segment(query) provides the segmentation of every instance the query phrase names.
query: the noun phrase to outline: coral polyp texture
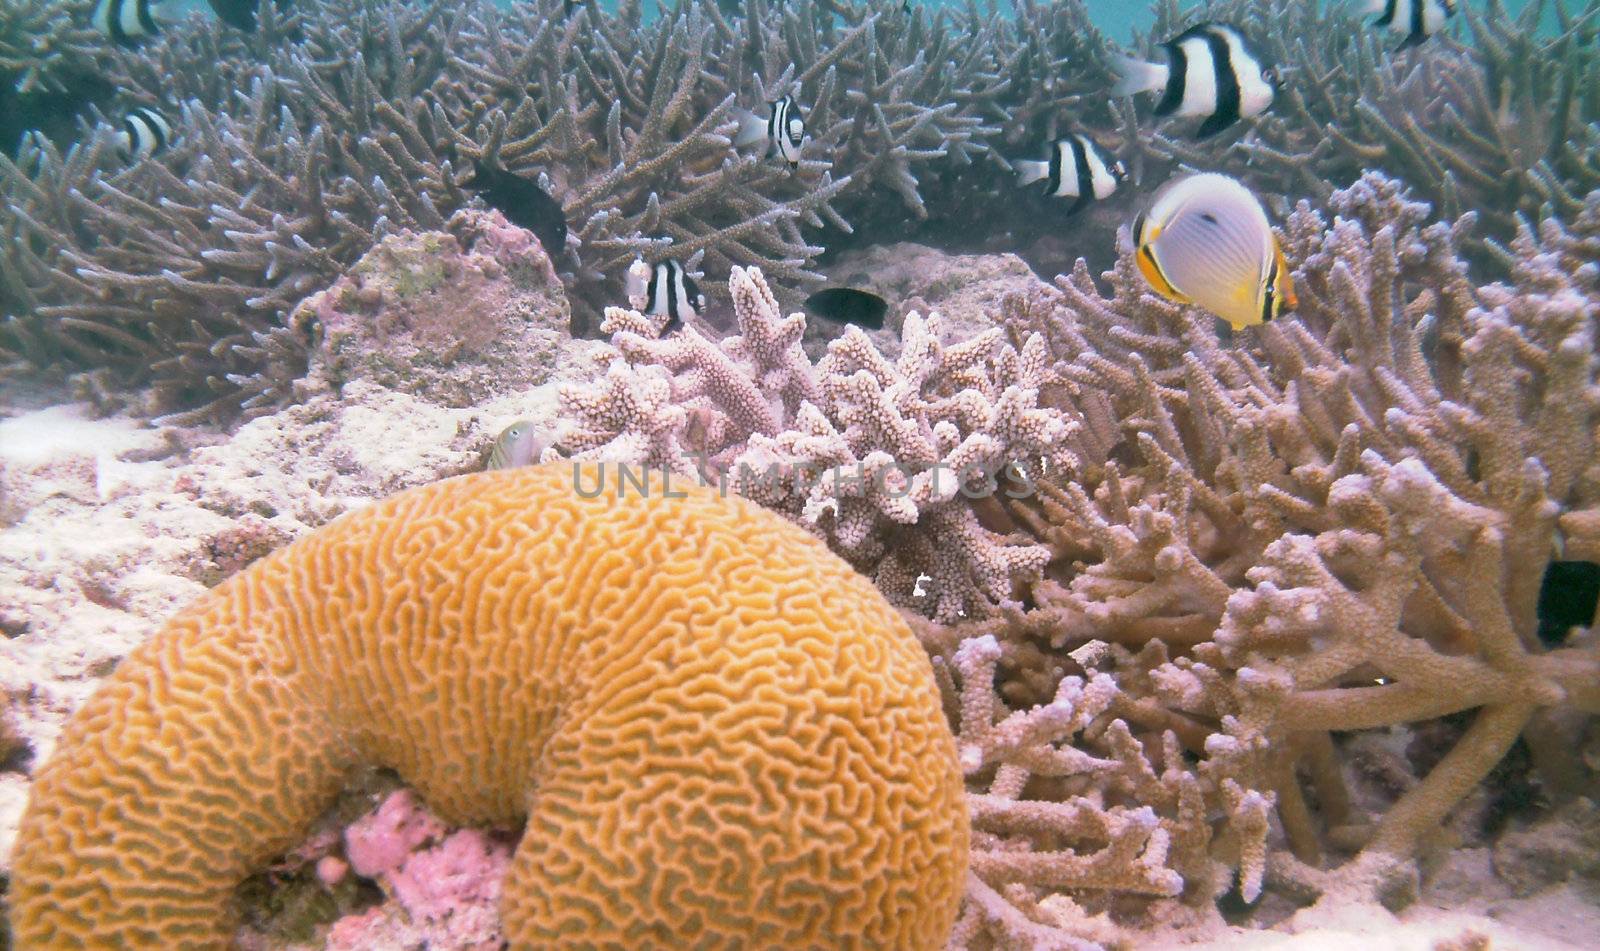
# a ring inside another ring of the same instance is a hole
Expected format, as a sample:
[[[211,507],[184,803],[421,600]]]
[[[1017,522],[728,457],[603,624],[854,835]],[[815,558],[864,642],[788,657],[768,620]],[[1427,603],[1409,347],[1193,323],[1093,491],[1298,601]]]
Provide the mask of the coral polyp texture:
[[[927,658],[903,622],[871,585],[804,532],[750,503],[701,491],[584,497],[570,462],[452,479],[403,493],[340,519],[233,576],[132,652],[72,720],[36,781],[16,846],[10,891],[14,935],[22,946],[225,947],[232,938],[232,893],[245,876],[295,843],[358,765],[389,765],[447,822],[527,825],[502,884],[501,929],[514,946],[936,948],[954,920],[966,870],[968,827],[956,754]],[[580,473],[584,486],[606,477],[592,465]]]
[[[1013,601],[1017,582],[1037,577],[1050,555],[1042,546],[1017,544],[983,526],[969,497],[989,495],[985,479],[1004,478],[1012,466],[1066,465],[1075,426],[1061,412],[1038,403],[1047,357],[1043,336],[1034,334],[1018,349],[993,326],[965,341],[946,343],[939,314],[905,316],[899,357],[891,360],[857,327],[830,342],[826,356],[814,364],[800,346],[807,318],[784,313],[760,269],[735,268],[729,283],[739,334],[716,342],[694,328],[661,340],[660,320],[623,308],[609,308],[603,325],[623,356],[601,382],[564,387],[565,445],[580,456],[669,469],[693,478],[713,479],[809,526],[899,602],[948,621]]]

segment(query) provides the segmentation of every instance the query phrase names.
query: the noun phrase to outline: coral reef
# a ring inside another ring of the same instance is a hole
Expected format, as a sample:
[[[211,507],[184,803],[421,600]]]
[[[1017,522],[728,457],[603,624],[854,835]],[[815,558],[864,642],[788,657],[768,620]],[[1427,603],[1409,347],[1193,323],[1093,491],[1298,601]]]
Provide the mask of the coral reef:
[[[464,182],[478,160],[545,182],[565,210],[574,238],[551,254],[573,295],[577,330],[594,331],[596,302],[613,297],[631,258],[677,256],[705,275],[714,297],[732,265],[758,266],[783,294],[814,280],[817,255],[853,230],[904,232],[906,214],[952,224],[981,219],[1024,240],[1061,229],[1015,188],[1002,158],[1037,149],[1068,126],[1086,129],[1133,160],[1138,179],[1154,183],[1176,164],[1236,169],[1284,210],[1304,194],[1321,198],[1373,167],[1401,178],[1451,216],[1472,208],[1482,216],[1474,254],[1505,269],[1518,216],[1576,216],[1588,191],[1600,186],[1593,129],[1600,115],[1594,18],[1566,14],[1552,38],[1495,5],[1468,15],[1475,44],[1466,48],[1444,39],[1403,57],[1345,8],[1230,0],[1205,14],[1244,24],[1271,60],[1295,65],[1274,111],[1216,141],[1196,144],[1106,98],[1108,45],[1076,0],[1023,4],[1015,18],[977,9],[902,12],[891,3],[754,3],[729,18],[710,0],[680,5],[647,23],[636,1],[607,14],[588,6],[568,18],[553,0],[500,10],[488,3],[443,6],[330,0],[285,12],[269,9],[249,36],[197,15],[138,51],[100,50],[107,116],[139,104],[167,112],[180,136],[173,149],[128,169],[112,155],[113,127],[99,121],[72,146],[28,136],[15,158],[0,158],[1,347],[36,364],[113,364],[129,379],[158,382],[169,408],[216,416],[260,412],[290,397],[283,378],[303,367],[303,347],[286,326],[295,306],[395,229],[434,230],[475,198]],[[798,171],[730,148],[739,112],[788,92],[805,105],[810,138]],[[1108,245],[1116,213],[1080,221],[1072,253]],[[1180,30],[1193,16],[1162,3],[1151,40]]]
[[[446,819],[506,824],[523,818],[535,776],[540,789],[503,885],[501,925],[512,943],[754,940],[864,947],[927,947],[948,932],[958,903],[968,835],[953,742],[942,717],[926,656],[882,596],[813,538],[751,504],[703,490],[620,500],[573,491],[605,473],[564,463],[450,479],[394,496],[312,533],[228,580],[133,651],[74,717],[35,782],[12,862],[12,924],[19,941],[137,939],[178,947],[226,941],[230,894],[247,873],[292,844],[361,760],[389,764]],[[111,867],[81,859],[106,848],[129,858]],[[159,865],[136,860],[151,835],[162,843]],[[124,916],[134,894],[145,913]],[[63,888],[91,876],[95,889]]]
[[[473,406],[508,388],[526,388],[544,382],[568,343],[569,310],[549,259],[529,232],[511,225],[497,212],[467,211],[452,216],[448,232],[400,232],[384,238],[331,287],[308,298],[295,311],[289,323],[311,337],[311,370],[301,388],[340,387],[352,380],[365,380],[443,406]]]
[[[874,292],[892,304],[883,329],[866,333],[884,357],[893,360],[899,356],[904,315],[914,311],[921,314],[938,313],[948,340],[970,339],[995,326],[997,315],[996,302],[1011,294],[1025,294],[1044,285],[1025,261],[1013,254],[976,255],[948,253],[929,246],[903,242],[842,253],[828,262],[826,269],[831,283]],[[808,320],[804,342],[808,354],[819,360],[826,352],[827,344],[837,333],[837,325]]]
[[[339,354],[312,349],[310,375],[296,383],[300,402],[221,433],[210,426],[149,425],[146,405],[100,384],[100,374],[80,375],[71,389],[44,387],[36,380],[16,377],[0,385],[0,620],[0,693],[11,700],[17,728],[32,753],[0,764],[0,868],[4,867],[29,783],[27,772],[49,756],[65,718],[85,701],[101,677],[177,610],[257,559],[353,509],[403,489],[481,467],[481,450],[508,421],[527,415],[547,425],[557,411],[556,391],[563,383],[591,378],[611,349],[598,342],[567,341],[552,366],[527,370],[550,379],[529,389],[527,372],[472,375],[471,353],[455,366],[474,381],[479,403],[456,409],[412,392],[408,378],[391,390],[369,375],[343,380],[324,366]],[[442,327],[462,300],[515,303],[549,299],[549,315],[567,312],[558,289],[518,267],[530,238],[504,232],[488,244],[498,256],[485,259],[485,248],[433,260],[457,276],[405,306],[420,326]],[[386,264],[361,280],[391,288],[409,271]],[[439,231],[400,239],[448,246],[459,238]],[[473,269],[503,259],[509,266],[494,280]],[[515,335],[539,322],[517,320],[498,329]],[[445,399],[453,389],[442,385],[434,395]],[[354,285],[354,272],[334,283]],[[406,337],[372,339],[404,344]],[[402,309],[386,302],[378,312]]]
[[[103,45],[88,23],[95,4],[92,0],[25,0],[0,7],[0,85],[16,93],[63,92],[80,76],[95,70],[98,49]]]
[[[1013,600],[1013,583],[1042,569],[1048,554],[1042,547],[1014,545],[982,524],[970,499],[996,492],[997,479],[1028,478],[1042,465],[1065,465],[1072,420],[1038,403],[1038,388],[1046,373],[1043,337],[1012,348],[998,327],[946,345],[940,315],[906,315],[897,359],[887,360],[859,328],[850,327],[814,365],[799,346],[806,324],[803,314],[785,316],[759,269],[734,269],[730,284],[739,335],[715,343],[694,328],[660,340],[660,320],[612,307],[603,326],[627,361],[615,363],[604,379],[587,387],[576,383],[562,390],[565,430],[558,439],[576,457],[650,466],[723,485],[807,524],[897,601],[950,621]]]
[[[1568,229],[1553,219],[1511,243],[1517,262],[1505,283],[1473,284],[1462,248],[1472,217],[1439,224],[1394,181],[1374,173],[1329,198],[1326,212],[1302,202],[1285,227],[1303,305],[1293,318],[1220,341],[1208,315],[1154,298],[1124,255],[1104,296],[1082,263],[1052,289],[1022,284],[989,330],[955,344],[940,341],[938,316],[906,315],[892,362],[852,327],[815,363],[799,350],[805,319],[783,313],[757,272],[736,271],[731,283],[739,334],[717,344],[696,330],[657,340],[659,320],[612,308],[605,323],[624,357],[600,383],[563,390],[567,451],[711,476],[809,526],[915,613],[958,723],[974,821],[974,861],[960,941],[1111,941],[1137,897],[1152,918],[1201,915],[1231,891],[1246,902],[1377,897],[1398,908],[1415,896],[1417,867],[1448,835],[1482,843],[1505,809],[1482,784],[1515,746],[1538,796],[1560,803],[1594,784],[1593,766],[1578,755],[1600,709],[1600,656],[1592,632],[1549,646],[1535,636],[1534,602],[1543,568],[1560,545],[1573,558],[1595,551],[1600,398],[1595,351],[1600,275],[1589,258],[1594,202]],[[968,500],[937,476],[967,460],[1043,463]],[[904,481],[828,476],[833,465],[871,477],[909,459]],[[1395,751],[1375,738],[1392,727],[1429,739]],[[807,477],[778,483],[758,476],[774,469]]]
[[[297,303],[395,229],[436,230],[473,197],[462,183],[476,160],[548,181],[577,236],[558,262],[569,285],[584,287],[575,317],[582,330],[594,291],[616,287],[629,259],[673,254],[720,277],[731,264],[759,265],[789,287],[814,277],[807,267],[820,251],[801,231],[869,216],[885,194],[920,209],[916,168],[982,153],[987,92],[1004,84],[956,41],[961,32],[943,16],[905,28],[899,19],[853,7],[843,22],[809,1],[780,10],[757,5],[752,20],[725,21],[710,1],[681,6],[646,24],[636,3],[604,15],[587,8],[568,21],[555,3],[527,4],[505,13],[486,3],[463,7],[327,0],[278,24],[269,10],[252,37],[197,18],[139,52],[116,54],[108,77],[123,92],[114,105],[162,108],[173,120],[179,141],[155,159],[124,169],[112,155],[113,128],[99,123],[70,149],[30,136],[15,159],[0,159],[5,276],[0,282],[4,348],[35,363],[106,364],[163,387],[168,407],[214,415],[261,411],[286,399],[282,369],[303,366],[303,346],[286,325]],[[791,89],[808,105],[813,141],[797,173],[730,148],[736,111]]]
[[[1283,89],[1271,111],[1238,131],[1208,142],[1189,142],[1177,130],[1152,124],[1134,138],[1135,153],[1145,162],[1230,170],[1289,209],[1303,195],[1322,200],[1371,169],[1399,179],[1450,219],[1475,211],[1479,230],[1465,238],[1465,250],[1503,276],[1515,260],[1502,246],[1516,236],[1519,219],[1538,220],[1548,214],[1567,220],[1579,212],[1588,193],[1600,187],[1600,99],[1594,79],[1600,74],[1599,20],[1565,2],[1525,4],[1514,16],[1497,0],[1480,7],[1463,4],[1470,44],[1443,35],[1409,53],[1392,52],[1393,39],[1347,5],[1230,0],[1206,6],[1203,17],[1241,25],[1269,61],[1286,67]],[[1203,16],[1163,0],[1142,49],[1177,33]],[[1553,34],[1539,25],[1549,8],[1558,23]]]
[[[1585,534],[1600,486],[1594,448],[1600,424],[1595,348],[1600,292],[1592,265],[1574,269],[1524,230],[1510,284],[1470,285],[1458,245],[1470,221],[1429,225],[1427,206],[1406,200],[1394,182],[1371,174],[1330,199],[1332,222],[1304,203],[1286,224],[1303,305],[1298,316],[1221,346],[1203,315],[1152,298],[1124,258],[1104,298],[1084,270],[1058,280],[1058,292],[1017,306],[1022,332],[1046,333],[1062,363],[1057,396],[1120,424],[1060,482],[1008,507],[1054,555],[1026,610],[924,635],[950,668],[994,686],[1016,706],[1048,702],[1057,715],[1015,713],[1000,725],[1037,747],[1079,731],[1069,773],[1107,772],[1106,787],[1156,811],[1172,838],[1206,828],[1193,817],[1226,815],[1212,858],[1237,868],[1246,902],[1270,887],[1302,901],[1320,894],[1349,901],[1353,890],[1401,906],[1415,895],[1415,857],[1433,847],[1453,813],[1458,837],[1481,838],[1470,817],[1498,808],[1491,802],[1456,813],[1515,744],[1525,743],[1541,796],[1559,803],[1595,782],[1574,748],[1600,709],[1600,646],[1588,632],[1551,647],[1535,636],[1534,600],[1559,527]],[[1010,909],[968,909],[1000,930],[1059,920],[1063,903],[1049,865],[1006,856],[986,882],[1025,881]],[[1192,843],[1162,853],[1192,893],[1214,898],[1221,884]],[[1406,725],[1441,749],[1360,754],[1362,731]],[[1039,758],[1019,769],[978,744],[972,764],[1001,763],[993,778],[1014,800]],[[1009,803],[990,820],[1005,830],[1008,813],[1068,821],[1055,799]],[[1350,768],[1361,754],[1385,763],[1382,785]],[[1084,712],[1100,676],[1115,683],[1115,696]],[[975,809],[975,849],[989,830]],[[963,692],[963,724],[976,702]]]
[[[1472,282],[1461,248],[1471,220],[1438,223],[1395,182],[1376,175],[1290,216],[1284,237],[1304,294],[1299,314],[1219,341],[1208,317],[1149,296],[1127,258],[1097,283],[1082,266],[1050,288],[1002,257],[935,257],[911,246],[860,256],[895,291],[974,308],[960,341],[913,307],[872,339],[850,330],[808,358],[804,317],[788,316],[758,271],[733,275],[735,334],[715,343],[703,327],[660,338],[660,321],[622,308],[606,314],[613,343],[567,341],[556,381],[503,380],[479,409],[446,408],[361,375],[341,382],[315,359],[300,404],[254,420],[226,439],[201,427],[140,431],[121,416],[95,423],[58,408],[0,423],[0,508],[7,523],[0,582],[21,593],[22,615],[0,613],[17,726],[30,758],[0,766],[0,820],[16,814],[60,727],[106,672],[182,601],[365,500],[468,468],[500,424],[525,415],[561,434],[564,453],[667,467],[692,484],[702,465],[826,539],[898,599],[932,660],[966,784],[973,850],[953,946],[1091,948],[1139,943],[1167,927],[1226,940],[1229,920],[1261,927],[1300,910],[1292,926],[1351,936],[1374,923],[1434,940],[1473,931],[1515,945],[1500,923],[1431,907],[1528,896],[1518,928],[1532,927],[1545,903],[1580,901],[1591,869],[1595,656],[1593,631],[1548,646],[1530,635],[1531,593],[1554,544],[1572,559],[1600,555],[1593,445],[1599,413],[1593,351],[1600,273],[1593,264],[1600,196],[1567,224],[1550,218],[1509,245],[1519,262],[1502,285]],[[370,877],[353,870],[347,830],[375,830],[393,787],[314,825],[311,838],[243,894],[268,942],[409,940],[450,930],[407,904],[442,889],[480,908],[498,839],[414,812],[403,796],[387,812],[428,833]],[[910,473],[904,499],[851,480],[773,485],[738,469],[886,458],[928,446],[990,450],[1005,460],[1053,459],[986,498],[942,497],[932,468]],[[964,289],[917,288],[909,261],[927,259],[985,280],[984,295],[1011,295],[984,318]],[[526,279],[460,268],[462,294],[510,302],[528,289]],[[426,326],[463,299],[454,290],[419,298],[411,317]],[[464,247],[448,259],[473,260],[473,239],[443,231],[394,237]],[[63,542],[112,514],[128,520],[123,533]],[[1420,895],[1424,913],[1374,918],[1372,897],[1397,908]],[[404,335],[366,337],[346,354],[409,345]],[[507,232],[483,249],[528,248],[526,236]],[[412,272],[381,255],[385,287]],[[836,512],[857,513],[857,542]]]

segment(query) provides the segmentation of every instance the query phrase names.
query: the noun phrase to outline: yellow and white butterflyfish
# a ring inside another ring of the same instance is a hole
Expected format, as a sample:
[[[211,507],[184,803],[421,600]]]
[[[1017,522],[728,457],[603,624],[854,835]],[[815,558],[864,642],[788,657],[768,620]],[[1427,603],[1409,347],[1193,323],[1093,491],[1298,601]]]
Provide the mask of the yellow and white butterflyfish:
[[[1199,305],[1238,329],[1263,323],[1296,306],[1292,278],[1280,245],[1261,204],[1250,191],[1233,178],[1205,172],[1168,182],[1157,194],[1152,206],[1135,220],[1133,238],[1138,268],[1156,292],[1178,303]]]

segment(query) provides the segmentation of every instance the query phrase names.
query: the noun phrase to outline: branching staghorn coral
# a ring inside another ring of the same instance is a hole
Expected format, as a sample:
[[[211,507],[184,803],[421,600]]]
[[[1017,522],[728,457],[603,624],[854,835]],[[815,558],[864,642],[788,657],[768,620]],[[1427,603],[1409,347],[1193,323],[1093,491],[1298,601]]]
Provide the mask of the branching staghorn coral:
[[[1011,514],[1056,553],[1025,614],[984,623],[1010,646],[1012,703],[1042,702],[1055,684],[1038,672],[1052,658],[1094,640],[1108,641],[1129,724],[1197,755],[1211,752],[1229,722],[1265,740],[1268,757],[1239,787],[1270,799],[1292,858],[1275,855],[1267,880],[1301,896],[1353,881],[1402,902],[1409,862],[1520,736],[1526,737],[1547,796],[1569,796],[1587,769],[1550,737],[1557,723],[1600,713],[1600,656],[1591,635],[1550,648],[1535,636],[1534,601],[1560,525],[1587,536],[1599,489],[1600,394],[1595,350],[1600,294],[1594,267],[1573,268],[1561,255],[1584,238],[1548,224],[1549,247],[1524,229],[1510,283],[1472,287],[1458,248],[1469,221],[1427,225],[1428,207],[1405,200],[1395,182],[1373,174],[1332,198],[1333,222],[1302,204],[1285,228],[1303,304],[1298,315],[1220,345],[1206,315],[1153,298],[1123,259],[1104,298],[1084,271],[1059,279],[1060,297],[1022,309],[1024,330],[1044,330],[1062,361],[1060,400],[1108,404],[1122,435],[1034,503],[1011,503]],[[1339,732],[1417,723],[1475,710],[1470,726],[1444,729],[1451,751],[1429,764],[1374,815],[1364,815],[1341,767]]]
[[[393,227],[443,228],[441,207],[466,198],[432,166],[418,166],[416,154],[437,160],[405,110],[419,83],[410,64],[425,62],[440,15],[432,5],[389,14],[385,69],[372,70],[358,52],[335,55],[338,11],[326,11],[318,21],[331,30],[322,59],[317,44],[279,48],[284,75],[262,65],[232,71],[238,85],[219,83],[193,61],[250,51],[246,44],[217,36],[217,25],[190,20],[201,36],[170,31],[143,59],[127,53],[128,89],[146,88],[143,71],[155,70],[175,96],[194,93],[181,107],[151,98],[139,100],[168,114],[178,141],[156,159],[126,169],[114,155],[114,132],[104,124],[67,152],[33,138],[13,163],[0,157],[0,188],[12,201],[3,222],[14,256],[0,297],[11,347],[38,363],[56,359],[121,368],[157,384],[157,410],[190,409],[193,416],[262,413],[287,398],[288,383],[305,371],[305,341],[287,327],[287,316],[304,296],[323,285]],[[370,179],[350,174],[364,163],[387,171]],[[271,13],[262,15],[262,33],[273,32]]]
[[[940,669],[967,770],[976,855],[958,945],[1086,947],[1121,939],[1107,913],[1202,917],[1229,890],[1252,903],[1270,887],[1298,900],[1363,893],[1403,903],[1415,858],[1518,737],[1526,737],[1545,794],[1569,797],[1593,780],[1564,737],[1597,711],[1600,657],[1591,638],[1549,648],[1533,637],[1533,602],[1559,526],[1573,558],[1600,549],[1596,322],[1600,309],[1600,269],[1584,258],[1595,232],[1592,207],[1569,229],[1552,220],[1512,243],[1519,262],[1507,285],[1473,285],[1460,248],[1473,219],[1438,224],[1392,180],[1374,174],[1330,198],[1331,220],[1305,203],[1287,221],[1286,244],[1303,302],[1294,317],[1219,342],[1210,316],[1151,295],[1125,254],[1104,297],[1084,268],[1058,281],[1059,294],[1007,302],[1017,376],[1052,427],[1053,465],[1025,497],[968,504],[982,529],[1050,553],[1042,574],[1014,572],[1008,598],[976,598],[948,611],[943,578],[929,570],[927,595],[902,600],[938,619],[913,621]],[[607,323],[631,364],[614,366],[605,391],[574,390],[567,408],[584,454],[667,466],[678,452],[725,463],[866,461],[867,453],[829,451],[853,424],[861,447],[918,457],[899,430],[839,421],[883,394],[910,392],[929,349],[924,322],[907,320],[903,361],[872,360],[858,331],[845,333],[815,367],[798,354],[800,315],[786,318],[749,274],[734,277],[742,334],[719,347],[692,330],[659,341],[659,320],[613,309]],[[1445,745],[1443,759],[1395,757],[1386,790],[1363,777],[1351,731],[1410,725]],[[747,478],[729,485],[806,520],[805,496]],[[829,519],[840,482],[806,483],[831,542],[853,551]],[[893,592],[904,536],[890,531],[873,574]],[[918,519],[914,530],[955,552],[931,519]],[[805,393],[840,402],[818,412]]]
[[[94,71],[103,42],[89,25],[95,0],[18,0],[0,7],[0,81],[20,94],[66,91],[76,78]]]
[[[462,185],[479,159],[547,182],[571,221],[575,308],[580,324],[632,258],[674,255],[709,272],[712,291],[732,264],[759,265],[786,288],[816,278],[807,267],[822,249],[803,231],[872,217],[885,200],[922,210],[917,169],[983,153],[992,99],[1006,84],[987,51],[1002,31],[994,18],[980,36],[969,37],[948,17],[851,7],[842,21],[808,1],[776,10],[754,5],[755,20],[725,19],[709,1],[677,7],[647,25],[636,2],[608,15],[586,8],[567,18],[553,1],[503,13],[487,3],[464,6],[331,1],[303,10],[263,10],[260,29],[247,36],[197,16],[137,52],[115,51],[109,76],[123,92],[109,109],[154,106],[173,119],[179,142],[160,156],[125,170],[111,153],[112,132],[102,125],[73,150],[33,141],[0,168],[8,278],[0,299],[7,321],[0,345],[29,359],[118,365],[132,378],[157,382],[163,408],[224,416],[237,406],[252,414],[280,402],[304,350],[281,326],[293,300],[334,275],[391,228],[435,228],[473,196]],[[730,145],[739,114],[787,91],[807,108],[814,138],[797,172]]]
[[[951,714],[960,725],[958,748],[968,785],[974,839],[966,902],[951,947],[1061,948],[1082,951],[1124,943],[1127,934],[1111,913],[1125,919],[1133,903],[1171,905],[1166,914],[1192,918],[1232,885],[1235,869],[1245,900],[1254,900],[1262,888],[1270,796],[1244,787],[1235,777],[1260,773],[1266,747],[1260,736],[1234,723],[1209,742],[1206,761],[1190,768],[1173,733],[1149,749],[1122,718],[1131,697],[1151,686],[1137,678],[1094,671],[1111,650],[1101,641],[1056,662],[1087,674],[1061,676],[1049,703],[1009,712],[996,695],[1001,642],[991,633],[955,641],[960,629],[915,622],[932,653]],[[1227,816],[1215,835],[1209,815]]]
[[[1038,406],[1038,387],[1047,370],[1042,337],[1014,349],[997,328],[966,341],[945,342],[937,314],[907,316],[900,358],[888,361],[858,328],[831,342],[826,356],[814,366],[800,348],[806,317],[783,312],[759,269],[735,269],[730,284],[740,335],[715,343],[693,327],[659,340],[661,320],[618,308],[608,309],[604,326],[625,358],[595,387],[569,387],[561,396],[569,431],[561,444],[581,457],[643,465],[717,482],[810,526],[897,601],[949,621],[1012,600],[1014,584],[1042,569],[1047,553],[1041,547],[1013,545],[984,525],[978,510],[1000,492],[1025,493],[1043,467],[1068,465],[1074,422],[1057,410]]]
[[[1442,33],[1411,53],[1394,52],[1395,36],[1343,5],[1325,5],[1306,0],[1282,4],[1243,0],[1209,5],[1203,13],[1181,10],[1173,0],[1164,0],[1142,51],[1204,18],[1234,23],[1242,27],[1264,59],[1282,68],[1283,87],[1271,111],[1212,142],[1186,140],[1186,127],[1150,121],[1134,141],[1137,155],[1161,168],[1173,163],[1236,174],[1287,209],[1303,196],[1323,200],[1370,169],[1398,178],[1450,218],[1476,211],[1480,230],[1467,243],[1474,255],[1487,254],[1502,275],[1513,262],[1500,245],[1516,235],[1518,215],[1536,220],[1549,212],[1565,218],[1577,213],[1587,193],[1600,187],[1600,94],[1595,93],[1600,76],[1599,9],[1592,0],[1528,5],[1514,17],[1498,1],[1481,8],[1463,4],[1467,46]],[[1553,36],[1539,28],[1546,7],[1553,7],[1558,26]],[[1151,103],[1141,103],[1138,115],[1147,116]]]

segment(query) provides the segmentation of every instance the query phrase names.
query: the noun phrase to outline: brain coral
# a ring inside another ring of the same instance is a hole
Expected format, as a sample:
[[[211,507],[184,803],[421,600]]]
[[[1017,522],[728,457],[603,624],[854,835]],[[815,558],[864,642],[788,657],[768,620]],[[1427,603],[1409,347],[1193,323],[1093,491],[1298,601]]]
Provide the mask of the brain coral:
[[[20,947],[222,947],[231,941],[233,889],[249,872],[294,843],[355,766],[376,763],[395,768],[444,818],[461,823],[527,823],[504,886],[503,929],[516,947],[936,948],[955,918],[967,862],[968,830],[959,766],[926,655],[878,591],[801,529],[746,502],[690,487],[636,489],[584,499],[574,488],[579,472],[565,463],[464,476],[405,492],[333,522],[233,576],[130,655],[72,721],[38,779],[19,833],[10,898]],[[582,474],[585,490],[601,475],[592,466]]]

